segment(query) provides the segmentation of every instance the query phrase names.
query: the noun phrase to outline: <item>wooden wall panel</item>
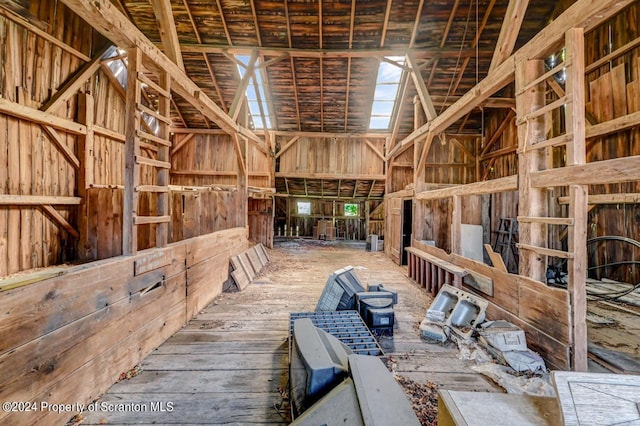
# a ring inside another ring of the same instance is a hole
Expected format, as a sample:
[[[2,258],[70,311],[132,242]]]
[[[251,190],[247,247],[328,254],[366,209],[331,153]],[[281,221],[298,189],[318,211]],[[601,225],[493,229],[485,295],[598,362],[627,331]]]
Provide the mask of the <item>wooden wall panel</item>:
[[[269,248],[273,248],[274,224],[273,199],[253,199],[251,197],[248,201],[248,219],[249,239],[254,242],[262,244]]]
[[[368,174],[380,175],[384,173],[384,162],[366,143],[364,138],[320,138],[302,137],[280,157],[279,172],[308,174],[315,173],[345,175],[353,174],[357,175]],[[380,152],[384,152],[384,139],[379,139],[367,138]],[[284,146],[291,138],[279,138],[280,147]]]
[[[229,257],[246,250],[247,244],[245,228],[233,228],[169,245],[165,248],[148,250],[131,257],[118,257],[69,268],[60,276],[0,293],[0,399],[9,400],[88,403],[107,390],[122,373],[133,367],[184,324],[195,312],[219,294],[228,272]],[[25,413],[0,413],[0,420],[3,424],[42,423],[65,423],[73,414],[68,413],[36,412],[26,419]]]
[[[461,150],[454,140],[463,145],[471,153],[475,152],[477,142],[475,138],[452,136],[445,135],[443,139],[439,138],[435,138],[432,143],[431,148],[426,160],[425,173],[425,178],[427,183],[449,184],[460,184],[471,183],[475,181],[475,160]]]
[[[402,208],[403,198],[385,198],[385,241],[384,248],[385,254],[395,262],[400,264],[400,250],[402,242]]]
[[[171,184],[185,186],[232,185],[237,185],[238,166],[234,143],[230,135],[222,134],[204,135],[194,135],[171,159],[172,165]]]

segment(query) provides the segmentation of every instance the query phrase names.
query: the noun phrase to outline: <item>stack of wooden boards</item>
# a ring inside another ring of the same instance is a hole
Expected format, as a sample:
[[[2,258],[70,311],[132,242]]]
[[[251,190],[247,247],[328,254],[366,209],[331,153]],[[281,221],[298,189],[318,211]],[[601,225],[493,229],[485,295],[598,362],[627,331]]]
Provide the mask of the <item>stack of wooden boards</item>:
[[[262,271],[263,267],[269,263],[270,259],[265,247],[260,243],[238,255],[231,257],[230,260],[232,268],[230,272],[230,277],[235,284],[238,290],[243,290],[248,284],[252,282],[257,275]]]

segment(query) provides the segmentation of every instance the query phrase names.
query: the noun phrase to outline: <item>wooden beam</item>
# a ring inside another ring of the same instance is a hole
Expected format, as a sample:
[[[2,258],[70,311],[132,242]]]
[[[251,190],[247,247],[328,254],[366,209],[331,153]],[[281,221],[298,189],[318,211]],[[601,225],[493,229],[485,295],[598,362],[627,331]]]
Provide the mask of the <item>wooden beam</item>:
[[[87,62],[92,59],[88,56],[67,44],[50,34],[46,31],[31,23],[27,20],[19,15],[5,8],[0,8],[0,15],[16,23],[45,40],[77,58]]]
[[[171,155],[175,154],[185,146],[195,135],[194,133],[189,133],[191,134],[186,134],[179,142],[175,144],[171,151]]]
[[[434,200],[446,198],[456,195],[462,196],[488,194],[509,191],[514,191],[518,189],[518,175],[508,176],[508,177],[462,185],[422,192],[416,194],[415,197],[418,200]]]
[[[239,126],[216,104],[172,61],[154,45],[150,42],[148,38],[131,22],[108,0],[62,0],[62,2],[92,26],[104,36],[109,39],[121,48],[139,47],[143,53],[147,57],[160,68],[167,71],[172,79],[172,90],[181,96],[208,118],[230,134],[239,132],[246,135],[252,140],[261,140],[248,129]]]
[[[330,179],[353,180],[367,180],[365,181],[374,180],[385,180],[385,175],[379,174],[342,174],[320,173],[307,173],[285,172],[277,172],[275,177],[286,178],[313,179]]]
[[[279,158],[282,155],[289,149],[298,141],[300,137],[298,136],[294,136],[293,138],[286,143],[284,147],[281,148],[279,152],[275,155],[275,159]]]
[[[635,0],[621,0],[613,3],[596,0],[579,0],[536,35],[513,55],[491,72],[479,83],[465,94],[455,103],[440,114],[432,123],[428,123],[422,126],[401,142],[410,141],[430,130],[436,133],[440,133],[466,114],[475,108],[514,79],[515,63],[515,56],[518,55],[522,58],[543,57],[562,42],[565,30],[572,27],[581,26],[587,31],[591,30],[633,2]]]
[[[455,0],[454,4],[449,15],[449,17],[442,36],[440,44],[440,48],[444,48],[445,45],[447,40],[448,36],[450,30],[457,11],[458,5],[459,7],[460,0]]]
[[[171,6],[170,0],[151,0],[151,4],[155,15],[159,25],[158,29],[163,46],[163,50],[167,57],[173,61],[180,69],[184,71],[184,66],[177,31]]]
[[[608,54],[588,65],[585,69],[585,73],[589,73],[602,66],[607,65],[611,63],[612,59],[616,58],[624,54],[640,45],[640,37],[638,37],[633,40],[629,42],[612,52]]]
[[[617,193],[613,194],[594,194],[588,196],[588,205],[613,204],[640,204],[640,193]],[[558,197],[558,203],[562,205],[569,203],[569,199],[568,195],[563,197]]]
[[[498,127],[498,128],[486,144],[481,153],[480,156],[481,157],[486,154],[493,145],[504,132],[509,125],[510,125],[511,121],[515,116],[515,112],[511,110],[505,117]]]
[[[9,100],[5,98],[0,98],[0,113],[8,115],[27,121],[42,125],[46,125],[58,129],[74,134],[81,135],[86,134],[86,127],[71,120],[57,116],[53,114],[35,109]]]
[[[339,48],[335,49],[331,48],[314,49],[287,47],[272,47],[236,46],[201,43],[181,43],[181,49],[183,53],[207,53],[237,55],[249,55],[253,50],[257,49],[260,55],[269,56],[287,56],[297,58],[364,58],[394,56],[403,56],[410,52],[417,58],[424,59],[434,59],[438,58],[451,59],[470,57],[475,58],[477,53],[480,58],[491,58],[494,52],[493,50],[481,49],[477,51],[471,48],[429,48]]]
[[[364,139],[365,144],[366,144],[384,163],[385,159],[384,155],[380,152],[376,146],[371,143],[368,139]]]
[[[0,194],[0,205],[9,206],[28,206],[51,205],[79,205],[82,199],[79,197],[55,196],[35,195],[16,195]]]
[[[593,138],[614,133],[634,127],[640,126],[640,110],[599,124],[597,124],[586,128],[586,138]]]
[[[80,236],[78,232],[55,208],[50,205],[42,205],[41,208],[59,225],[72,236],[77,240]]]
[[[423,79],[419,68],[412,54],[408,53],[406,56],[407,61],[411,69],[411,75],[415,86],[419,96],[428,121],[431,121],[435,119],[437,115],[429,93]]]
[[[58,133],[54,128],[50,126],[42,125],[42,129],[43,129],[48,138],[74,168],[77,169],[80,167],[80,161],[73,151],[62,139]],[[82,134],[81,137],[85,137]]]
[[[635,181],[640,180],[640,156],[633,156],[594,162],[581,165],[576,165],[535,172],[531,174],[531,178],[532,186],[540,188],[565,186],[574,184],[577,185],[594,185]]]
[[[489,74],[493,71],[510,56],[513,51],[525,15],[529,0],[510,0],[507,9],[501,28],[493,58],[489,70]]]
[[[246,89],[254,75],[255,66],[258,58],[257,50],[254,50],[251,55],[248,63],[245,69],[244,75],[240,83],[236,89],[236,93],[229,110],[229,114],[234,121],[236,121],[240,112],[243,101],[246,99]]]
[[[101,61],[102,57],[111,46],[108,42],[103,48],[99,49],[91,60],[78,69],[71,78],[66,81],[63,86],[58,89],[42,106],[39,110],[49,112],[53,112],[61,105],[69,100],[72,96],[76,94],[85,82],[99,70],[102,64]]]
[[[247,171],[245,156],[242,148],[240,142],[238,135],[234,134],[232,136],[237,157],[237,161],[239,169],[238,175],[245,175]]]

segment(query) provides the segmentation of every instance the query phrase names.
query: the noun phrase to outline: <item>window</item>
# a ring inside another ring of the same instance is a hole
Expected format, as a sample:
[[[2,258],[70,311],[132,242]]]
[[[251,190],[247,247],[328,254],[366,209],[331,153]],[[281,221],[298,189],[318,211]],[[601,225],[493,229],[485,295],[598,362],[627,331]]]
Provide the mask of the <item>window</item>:
[[[346,203],[344,206],[344,215],[347,216],[358,216],[359,214],[359,208],[358,210],[359,205],[354,203]]]
[[[297,204],[297,208],[298,214],[303,215],[310,215],[311,213],[311,203],[309,202],[298,202]]]
[[[268,105],[266,95],[265,78],[263,74],[264,67],[259,67],[260,58],[255,65],[254,73],[250,80],[245,93],[249,109],[249,114],[252,120],[253,128],[258,129],[272,128],[271,117],[269,113]],[[240,77],[243,78],[251,58],[247,55],[237,55],[236,57],[244,66],[238,65]]]
[[[396,106],[399,86],[403,71],[402,67],[405,62],[405,57],[386,57],[386,59],[395,63],[380,61],[370,118],[369,128],[373,129],[388,130],[391,124],[391,119]]]

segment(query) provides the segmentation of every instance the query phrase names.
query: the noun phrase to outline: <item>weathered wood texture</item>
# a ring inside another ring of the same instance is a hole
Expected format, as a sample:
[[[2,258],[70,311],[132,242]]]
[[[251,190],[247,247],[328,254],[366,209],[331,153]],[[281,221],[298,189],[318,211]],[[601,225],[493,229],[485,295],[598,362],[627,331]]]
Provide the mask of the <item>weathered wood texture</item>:
[[[384,152],[384,139],[364,138],[323,138],[301,137],[288,149],[280,157],[278,172],[285,173],[318,174],[349,175],[382,175],[384,171],[384,162],[365,141],[369,140],[380,152]],[[288,139],[284,138],[280,142],[284,147]]]
[[[156,347],[183,326],[186,321],[221,292],[223,283],[227,278],[229,257],[246,248],[246,234],[244,228],[233,228],[170,245],[164,248],[143,251],[132,257],[118,257],[70,268],[61,276],[0,293],[0,396],[2,400],[88,403],[102,394],[125,372],[137,364]],[[0,413],[0,421],[5,424],[64,423],[71,414],[39,411],[34,413]]]
[[[238,226],[238,219],[233,211],[239,194],[235,191],[216,191],[211,188],[187,191],[170,190],[170,219],[169,241],[174,242]],[[89,188],[87,192],[89,238],[88,245],[88,258],[94,260],[117,256],[122,253],[122,230],[123,188]],[[152,193],[139,193],[139,215],[149,215],[156,211],[157,195]],[[151,229],[143,227],[138,228],[138,244],[140,249],[155,247],[155,225],[150,225]]]
[[[524,329],[527,336],[527,341],[531,348],[541,354],[552,368],[566,369],[570,367],[569,351],[571,344],[570,314],[568,293],[564,290],[549,287],[542,283],[520,276],[506,273],[497,269],[455,254],[449,254],[438,248],[432,247],[414,240],[413,247],[444,260],[457,266],[483,275],[493,280],[493,296],[481,293],[477,294],[491,302],[486,314],[492,319],[505,319],[514,323]],[[465,285],[465,289],[474,292],[478,291]]]
[[[248,217],[249,239],[257,243],[261,243],[268,248],[273,248],[274,226],[274,203],[273,199],[254,199],[250,198],[248,201]]]
[[[48,23],[45,32],[58,41],[54,42],[25,29],[18,18],[7,19],[6,15],[0,16],[0,53],[3,71],[0,81],[0,93],[3,99],[37,110],[43,107],[47,102],[104,42],[103,38],[98,36],[65,6],[51,1],[31,2],[30,14],[35,18]],[[67,153],[74,153],[77,137],[61,130],[56,131],[58,142],[53,141],[39,124],[0,114],[0,193],[17,195],[75,196],[76,169],[56,143]],[[3,205],[0,209],[0,277],[23,270],[57,264],[74,258],[74,239],[37,206],[8,207]],[[59,102],[57,107],[48,111],[54,117],[72,120],[76,118],[76,97],[71,95],[68,101]],[[75,223],[75,208],[61,207],[56,210],[69,223]]]
[[[395,307],[395,323],[394,336],[380,338],[385,353],[393,358],[397,373],[423,383],[428,380],[445,389],[496,391],[496,387],[471,369],[473,362],[456,358],[457,347],[428,343],[421,339],[415,328],[431,301],[431,297],[412,284],[404,275],[403,269],[394,264],[381,253],[366,253],[362,244],[335,242],[315,242],[296,240],[269,250],[272,263],[266,267],[260,280],[240,292],[224,293],[142,362],[142,373],[130,380],[118,382],[98,402],[158,400],[174,402],[173,412],[108,413],[102,412],[84,413],[84,424],[273,424],[289,422],[288,411],[282,406],[281,391],[287,388],[288,349],[287,344],[289,313],[313,311],[328,275],[339,267],[349,264],[361,266],[356,273],[364,284],[382,282],[399,293],[399,303]]]
[[[587,99],[587,113],[593,117],[595,124],[640,111],[640,48],[637,44],[634,48],[624,50],[595,68],[589,66],[602,58],[610,51],[614,52],[640,37],[640,26],[638,22],[639,5],[635,4],[610,21],[614,30],[609,34],[608,24],[586,35],[585,40],[587,69],[593,69],[586,74],[586,80],[588,84]],[[625,236],[640,240],[640,225],[636,218],[640,213],[640,204],[612,204],[594,205],[589,214],[588,238],[606,235]],[[602,137],[587,139],[587,161],[590,162],[640,154],[640,128],[636,125],[625,130]],[[640,250],[636,247],[613,242],[604,242],[588,246],[589,265],[594,266],[626,261],[639,258]],[[590,276],[597,278],[605,277],[629,283],[640,282],[640,268],[631,264],[590,270]],[[640,192],[640,184],[638,181],[588,186],[590,195]]]

